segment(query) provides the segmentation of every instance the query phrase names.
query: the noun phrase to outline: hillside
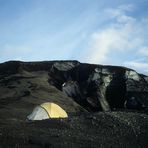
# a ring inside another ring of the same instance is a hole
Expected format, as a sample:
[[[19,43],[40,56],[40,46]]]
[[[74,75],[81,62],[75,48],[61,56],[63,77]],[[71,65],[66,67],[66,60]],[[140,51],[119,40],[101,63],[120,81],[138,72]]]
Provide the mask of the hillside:
[[[11,61],[0,64],[0,143],[1,147],[72,147],[99,147],[103,148],[114,147],[146,148],[148,145],[147,138],[148,140],[148,77],[128,68],[116,66],[95,65],[91,64],[81,63],[77,61],[54,61],[32,62]],[[68,119],[52,119],[40,121],[34,121],[30,122],[26,121],[26,117],[31,113],[34,107],[45,102],[53,102],[61,106],[66,111],[69,116]]]

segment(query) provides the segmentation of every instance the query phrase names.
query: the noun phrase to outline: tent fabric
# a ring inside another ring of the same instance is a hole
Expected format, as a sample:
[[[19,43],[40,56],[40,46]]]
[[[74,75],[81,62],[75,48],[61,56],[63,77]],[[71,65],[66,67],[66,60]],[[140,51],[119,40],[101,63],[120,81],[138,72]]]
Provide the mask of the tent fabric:
[[[39,120],[48,119],[49,117],[48,113],[45,111],[45,109],[39,106],[35,107],[35,108],[32,113],[28,116],[27,115],[27,119],[32,120]]]
[[[67,118],[68,116],[66,112],[58,105],[54,103],[46,102],[48,103],[44,103],[39,106],[35,107],[35,108],[32,113],[28,116],[27,117],[28,120],[40,120],[52,118]]]
[[[44,103],[40,105],[42,106],[40,107],[42,107],[47,111],[50,118],[54,118],[67,117],[67,113],[58,105],[54,103]]]

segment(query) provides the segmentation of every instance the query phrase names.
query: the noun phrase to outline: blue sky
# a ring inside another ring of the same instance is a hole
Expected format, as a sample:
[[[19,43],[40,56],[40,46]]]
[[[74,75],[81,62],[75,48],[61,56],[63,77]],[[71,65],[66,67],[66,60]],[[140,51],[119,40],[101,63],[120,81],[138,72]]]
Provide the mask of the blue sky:
[[[78,60],[82,62],[113,65],[119,65],[129,67],[136,70],[141,73],[148,74],[148,4],[148,0],[0,0],[0,62],[4,62],[10,60],[35,61],[56,60]]]

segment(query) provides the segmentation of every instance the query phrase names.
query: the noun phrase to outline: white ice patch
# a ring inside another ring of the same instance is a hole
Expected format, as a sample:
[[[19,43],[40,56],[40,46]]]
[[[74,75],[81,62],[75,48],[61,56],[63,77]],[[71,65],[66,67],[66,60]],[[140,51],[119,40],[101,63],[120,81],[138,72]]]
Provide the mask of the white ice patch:
[[[112,79],[111,75],[109,75],[104,77],[103,76],[103,80],[106,87],[109,85]]]
[[[137,72],[130,70],[131,71],[126,71],[126,75],[128,79],[132,79],[136,81],[139,81],[140,79],[139,74],[138,76]]]
[[[101,68],[95,68],[95,72],[98,73],[100,73],[102,71]]]
[[[103,68],[102,70],[102,74],[110,74],[110,72],[107,68]]]

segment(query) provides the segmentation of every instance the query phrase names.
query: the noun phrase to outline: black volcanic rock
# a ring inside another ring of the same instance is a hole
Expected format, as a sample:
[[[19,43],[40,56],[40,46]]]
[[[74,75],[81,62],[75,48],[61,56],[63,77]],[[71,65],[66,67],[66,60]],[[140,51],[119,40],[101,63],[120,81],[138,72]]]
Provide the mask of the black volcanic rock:
[[[65,87],[67,87],[68,96],[73,98],[76,102],[86,109],[90,111],[108,110],[128,108],[133,108],[132,104],[128,103],[128,101],[130,102],[131,98],[135,98],[135,103],[137,100],[137,108],[140,109],[147,107],[148,107],[148,84],[146,80],[147,78],[146,76],[144,77],[133,70],[122,67],[112,66],[91,65],[89,64],[79,64],[81,63],[75,61],[73,62],[68,62],[62,61],[64,62],[55,62],[53,65],[49,74],[51,77],[49,81],[50,84],[55,86],[60,90],[62,90],[62,85],[65,84],[64,89],[65,93],[66,92]],[[77,87],[75,84],[75,91],[74,90],[74,86],[72,86],[69,82],[77,83]],[[70,93],[70,87],[71,89],[71,96]],[[79,91],[77,90],[76,89],[79,88]],[[126,103],[127,103],[129,104],[127,106]]]
[[[81,63],[77,61],[59,61],[29,62],[11,61],[0,64],[0,142],[0,146],[5,147],[100,147],[104,148],[113,147],[128,147],[132,148],[139,147],[148,147],[147,138],[148,140],[148,115],[147,117],[148,109],[148,77],[128,68],[116,66],[109,66],[89,64]],[[26,122],[26,118],[32,111],[35,106],[45,102],[53,102],[59,105],[68,113],[69,117],[68,119],[53,119],[41,121]],[[19,131],[20,137],[18,134]]]

